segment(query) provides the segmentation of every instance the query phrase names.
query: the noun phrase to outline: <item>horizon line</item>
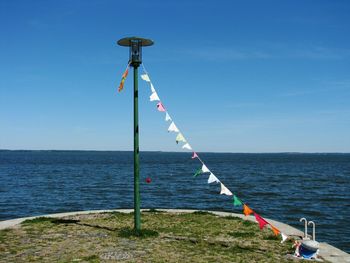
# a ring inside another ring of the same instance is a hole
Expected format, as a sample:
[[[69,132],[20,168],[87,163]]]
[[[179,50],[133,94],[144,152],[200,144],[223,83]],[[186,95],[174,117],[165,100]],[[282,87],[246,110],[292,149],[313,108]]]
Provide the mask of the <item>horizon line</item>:
[[[197,153],[219,153],[240,154],[350,154],[350,152],[303,152],[291,151],[269,152],[242,152],[212,151],[197,151]],[[133,150],[84,150],[74,149],[76,150],[69,149],[71,150],[65,149],[67,150],[59,149],[60,150],[54,149],[4,149],[0,149],[0,151],[53,151],[51,152],[56,151],[56,152],[61,151],[68,151],[75,152],[73,151],[79,152],[77,151],[84,152],[133,152]],[[190,154],[194,152],[174,151],[152,150],[145,150],[141,151],[140,149],[140,152],[154,152],[175,153],[186,153]]]

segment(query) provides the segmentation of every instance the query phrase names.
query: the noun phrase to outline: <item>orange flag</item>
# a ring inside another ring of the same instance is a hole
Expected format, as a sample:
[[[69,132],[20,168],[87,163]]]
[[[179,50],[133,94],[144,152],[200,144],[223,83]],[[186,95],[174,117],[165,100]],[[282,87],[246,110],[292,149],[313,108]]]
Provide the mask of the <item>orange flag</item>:
[[[253,210],[248,207],[248,206],[244,204],[243,207],[243,213],[247,216],[253,213]]]
[[[123,89],[125,80],[128,74],[129,64],[122,76],[122,79],[119,86],[118,91],[119,92],[121,92]]]
[[[277,236],[281,233],[280,232],[277,228],[270,224],[272,230],[275,236]]]

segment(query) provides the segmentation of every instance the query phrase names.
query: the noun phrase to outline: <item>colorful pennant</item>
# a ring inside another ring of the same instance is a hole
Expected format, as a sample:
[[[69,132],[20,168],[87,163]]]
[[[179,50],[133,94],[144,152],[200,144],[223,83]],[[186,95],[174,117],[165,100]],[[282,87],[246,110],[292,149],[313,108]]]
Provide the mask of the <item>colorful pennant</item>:
[[[157,106],[158,111],[163,112],[165,112],[166,111],[162,103],[160,101],[159,103],[158,101]]]
[[[246,216],[247,216],[253,213],[253,210],[249,208],[245,203],[243,206],[243,212],[245,215]]]
[[[190,158],[194,159],[199,157],[198,156],[196,152],[193,152],[193,156]]]
[[[219,179],[212,173],[210,173],[210,175],[208,179],[208,184],[215,183],[213,182],[220,183]]]
[[[229,196],[233,195],[231,191],[222,183],[221,184],[221,189],[220,194],[224,194]]]
[[[158,96],[157,92],[153,92],[150,97],[150,101],[160,101],[159,97]]]
[[[187,143],[183,145],[182,148],[185,149],[192,150],[192,147]]]
[[[260,229],[263,229],[266,224],[267,226],[268,222],[266,220],[256,213],[254,213],[255,218],[256,220],[259,224]]]
[[[270,224],[272,230],[275,236],[277,236],[281,233],[280,232],[277,228]]]
[[[179,132],[179,131],[174,122],[172,122],[169,127],[168,130],[168,132]]]
[[[156,91],[152,83],[150,83],[151,92],[153,93],[156,92]]]
[[[122,91],[124,87],[124,83],[127,77],[129,69],[129,63],[125,71],[122,76],[122,78],[120,84],[118,88],[118,92],[121,92]]]
[[[282,241],[280,242],[282,243],[286,241],[288,237],[287,235],[281,232]]]
[[[177,137],[176,138],[176,143],[181,142],[187,143],[185,142],[187,142],[181,133],[178,133]]]
[[[201,168],[199,169],[195,172],[194,177],[198,176],[199,175],[202,173],[202,169]]]
[[[206,172],[210,173],[210,171],[204,163],[202,166],[202,169],[203,173],[207,173]]]
[[[151,82],[150,81],[148,74],[143,74],[142,73],[141,78],[147,82]]]
[[[243,203],[241,201],[235,194],[233,197],[233,202],[234,206],[242,206]]]
[[[169,112],[166,112],[165,121],[169,121],[170,120],[171,121],[172,120],[169,114],[167,113]]]

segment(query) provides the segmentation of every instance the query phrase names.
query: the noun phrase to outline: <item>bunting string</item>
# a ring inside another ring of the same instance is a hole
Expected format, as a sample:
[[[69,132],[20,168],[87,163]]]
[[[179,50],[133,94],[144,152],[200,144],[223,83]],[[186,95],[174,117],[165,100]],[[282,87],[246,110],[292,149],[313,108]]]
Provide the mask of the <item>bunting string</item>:
[[[202,174],[209,174],[208,179],[208,184],[216,183],[219,184],[220,182],[220,194],[223,195],[232,196],[232,202],[234,207],[242,207],[243,211],[242,211],[245,216],[248,216],[253,214],[261,230],[268,225],[271,229],[274,235],[281,235],[282,240],[281,243],[287,240],[288,236],[270,223],[266,220],[234,194],[231,191],[222,181],[218,179],[210,169],[205,165],[204,161],[200,158],[198,154],[192,147],[188,141],[185,137],[183,133],[177,126],[162,102],[150,78],[148,73],[143,64],[141,64],[143,69],[143,73],[141,76],[142,80],[146,81],[150,85],[151,93],[150,97],[150,101],[157,101],[157,110],[165,113],[165,121],[170,123],[168,128],[168,132],[173,132],[177,134],[175,140],[177,144],[182,143],[181,147],[185,150],[188,150],[192,152],[192,159],[197,159],[203,166],[196,171],[192,177],[196,177]],[[125,72],[123,75],[122,83],[124,81],[127,75],[127,72],[124,79]]]

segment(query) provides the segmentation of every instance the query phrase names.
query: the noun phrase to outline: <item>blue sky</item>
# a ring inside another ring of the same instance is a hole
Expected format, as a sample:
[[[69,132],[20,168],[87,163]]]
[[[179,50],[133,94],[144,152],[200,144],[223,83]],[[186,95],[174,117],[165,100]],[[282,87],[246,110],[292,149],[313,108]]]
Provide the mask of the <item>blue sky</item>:
[[[133,35],[152,38],[156,45],[144,49],[143,62],[165,106],[182,132],[195,150],[221,152],[350,152],[350,1],[344,1],[173,1],[156,0],[144,1],[67,1],[17,1],[1,0],[0,8],[0,149],[131,150],[133,146],[132,127],[132,75],[126,80],[124,92],[118,94],[116,90],[128,59],[128,49],[115,45],[118,39]],[[174,134],[168,134],[164,117],[149,100],[150,91],[146,83],[140,80],[140,150],[182,151],[175,143]]]

